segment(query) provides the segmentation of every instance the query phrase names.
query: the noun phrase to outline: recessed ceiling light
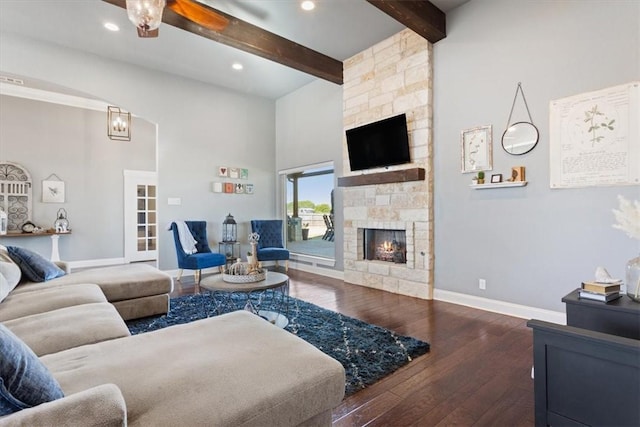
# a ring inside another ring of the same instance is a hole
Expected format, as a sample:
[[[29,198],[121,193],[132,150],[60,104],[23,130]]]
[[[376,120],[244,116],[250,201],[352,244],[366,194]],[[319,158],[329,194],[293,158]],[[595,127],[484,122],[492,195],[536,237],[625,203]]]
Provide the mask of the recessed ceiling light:
[[[315,4],[313,1],[309,0],[306,0],[301,3],[301,8],[306,11],[310,11],[314,9],[315,8]]]
[[[104,28],[108,29],[107,30],[115,32],[120,30],[119,26],[115,24],[110,22],[106,22],[105,24],[104,22]]]
[[[235,70],[239,70],[238,71],[243,69],[243,65],[241,63],[237,63],[237,62],[232,64],[232,68]]]

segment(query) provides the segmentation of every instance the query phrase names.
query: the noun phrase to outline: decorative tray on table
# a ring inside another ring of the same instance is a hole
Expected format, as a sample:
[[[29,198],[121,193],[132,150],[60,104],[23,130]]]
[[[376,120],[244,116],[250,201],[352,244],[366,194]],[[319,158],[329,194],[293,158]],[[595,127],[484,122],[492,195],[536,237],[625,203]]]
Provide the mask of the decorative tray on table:
[[[249,264],[247,263],[237,262],[226,268],[223,273],[223,281],[231,283],[251,283],[261,281],[266,279],[266,270]]]

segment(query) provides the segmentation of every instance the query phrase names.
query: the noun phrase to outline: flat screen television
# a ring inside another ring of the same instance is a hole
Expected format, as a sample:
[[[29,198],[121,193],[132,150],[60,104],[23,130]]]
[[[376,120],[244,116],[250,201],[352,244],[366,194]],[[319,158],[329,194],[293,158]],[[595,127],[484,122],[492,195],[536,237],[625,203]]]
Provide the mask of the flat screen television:
[[[406,118],[406,114],[402,114],[348,130],[346,135],[350,169],[355,171],[408,163],[410,162],[410,154]]]

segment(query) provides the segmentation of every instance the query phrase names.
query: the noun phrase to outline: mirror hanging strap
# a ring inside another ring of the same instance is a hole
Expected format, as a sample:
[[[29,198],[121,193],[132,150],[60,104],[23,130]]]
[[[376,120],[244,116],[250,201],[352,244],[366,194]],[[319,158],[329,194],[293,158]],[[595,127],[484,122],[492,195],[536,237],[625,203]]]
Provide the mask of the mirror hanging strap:
[[[518,83],[514,98],[510,112],[507,124],[506,129],[508,129],[511,123],[511,119],[519,91],[521,94],[529,117],[529,121],[532,125],[533,123],[532,118],[529,109],[525,96],[523,91],[521,82],[518,82]]]

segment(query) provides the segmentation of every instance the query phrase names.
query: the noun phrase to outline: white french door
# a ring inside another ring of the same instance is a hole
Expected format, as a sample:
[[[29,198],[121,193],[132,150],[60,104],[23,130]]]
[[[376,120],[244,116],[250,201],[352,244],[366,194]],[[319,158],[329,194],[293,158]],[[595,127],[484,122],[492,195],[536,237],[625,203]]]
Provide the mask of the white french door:
[[[124,254],[126,262],[157,260],[158,233],[157,216],[157,172],[124,170],[124,239],[125,247]]]

